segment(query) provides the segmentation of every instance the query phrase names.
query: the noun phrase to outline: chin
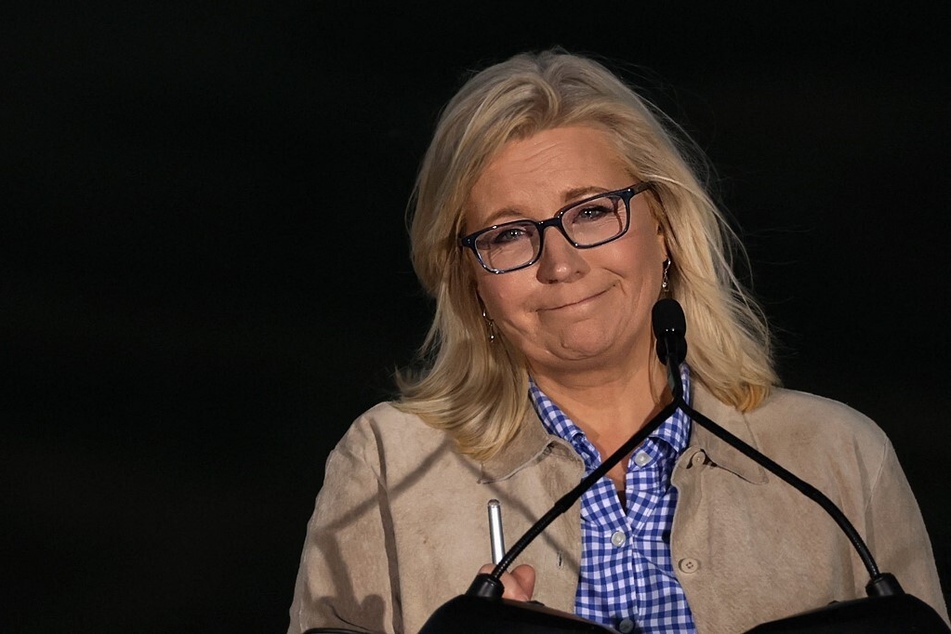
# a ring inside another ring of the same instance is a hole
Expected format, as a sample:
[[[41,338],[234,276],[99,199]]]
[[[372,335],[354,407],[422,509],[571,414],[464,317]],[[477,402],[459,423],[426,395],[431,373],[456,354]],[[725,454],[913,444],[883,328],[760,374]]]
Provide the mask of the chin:
[[[552,349],[552,356],[561,361],[586,365],[595,364],[602,364],[617,354],[612,341],[598,341],[580,341],[562,342],[559,347]]]

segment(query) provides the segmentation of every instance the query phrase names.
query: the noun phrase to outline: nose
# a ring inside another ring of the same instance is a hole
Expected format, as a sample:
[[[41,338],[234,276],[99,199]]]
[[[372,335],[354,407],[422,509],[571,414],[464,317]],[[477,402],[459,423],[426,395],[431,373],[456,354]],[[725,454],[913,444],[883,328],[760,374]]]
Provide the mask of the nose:
[[[582,251],[574,247],[559,230],[547,231],[539,259],[536,275],[538,280],[544,283],[570,282],[583,276],[589,269],[588,263]]]

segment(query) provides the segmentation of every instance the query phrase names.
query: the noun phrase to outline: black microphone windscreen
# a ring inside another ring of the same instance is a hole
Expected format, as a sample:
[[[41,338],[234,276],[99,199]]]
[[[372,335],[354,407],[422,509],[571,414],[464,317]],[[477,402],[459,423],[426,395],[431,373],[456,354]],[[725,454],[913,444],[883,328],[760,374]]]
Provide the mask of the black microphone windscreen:
[[[656,350],[658,357],[662,363],[672,368],[676,367],[686,359],[687,347],[685,336],[686,328],[685,316],[682,308],[678,302],[671,298],[664,298],[657,301],[652,308],[652,327],[656,340]],[[668,377],[669,381],[674,382],[674,378]]]
[[[671,298],[662,298],[655,303],[652,310],[652,326],[655,337],[661,338],[664,333],[675,332],[684,336],[686,329],[686,322],[684,313],[682,308],[678,302]]]

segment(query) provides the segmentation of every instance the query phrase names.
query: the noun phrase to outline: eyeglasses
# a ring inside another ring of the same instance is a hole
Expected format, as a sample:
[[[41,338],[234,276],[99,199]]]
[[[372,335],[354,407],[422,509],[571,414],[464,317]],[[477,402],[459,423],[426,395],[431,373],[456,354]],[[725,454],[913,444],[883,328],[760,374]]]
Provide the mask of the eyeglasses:
[[[551,218],[543,221],[517,220],[481,229],[460,239],[461,245],[472,249],[483,268],[492,273],[499,274],[515,271],[533,265],[540,257],[544,243],[544,230],[550,227],[556,227],[573,247],[580,249],[593,248],[616,240],[626,233],[630,225],[630,201],[636,195],[652,187],[651,182],[642,182],[624,189],[596,195],[571,204],[561,209]]]

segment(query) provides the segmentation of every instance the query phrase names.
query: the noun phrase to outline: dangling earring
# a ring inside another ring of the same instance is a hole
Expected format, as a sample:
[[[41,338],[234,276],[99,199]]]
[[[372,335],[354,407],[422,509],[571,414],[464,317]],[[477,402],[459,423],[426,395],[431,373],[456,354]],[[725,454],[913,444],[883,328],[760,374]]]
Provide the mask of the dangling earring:
[[[487,329],[487,338],[490,343],[494,343],[497,338],[497,331],[494,320],[493,320],[488,316],[485,308],[483,306],[482,311],[482,317],[486,323]]]
[[[485,305],[480,296],[476,294],[477,299],[481,310],[482,317],[486,324],[487,332],[487,339],[490,343],[494,343],[497,338],[497,329],[494,320],[488,316]]]
[[[671,260],[668,258],[663,261],[662,291],[665,296],[670,294],[669,279],[669,271],[671,264]]]

